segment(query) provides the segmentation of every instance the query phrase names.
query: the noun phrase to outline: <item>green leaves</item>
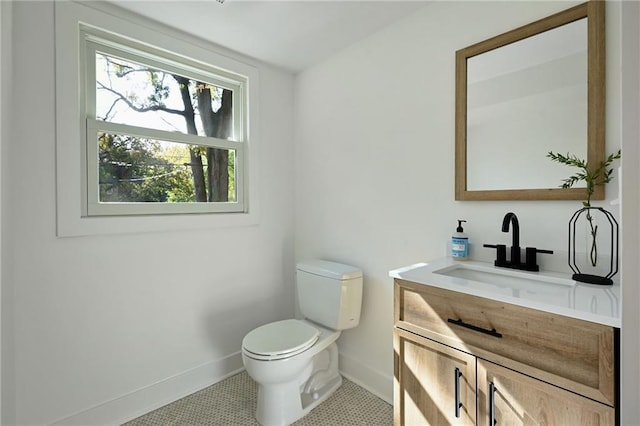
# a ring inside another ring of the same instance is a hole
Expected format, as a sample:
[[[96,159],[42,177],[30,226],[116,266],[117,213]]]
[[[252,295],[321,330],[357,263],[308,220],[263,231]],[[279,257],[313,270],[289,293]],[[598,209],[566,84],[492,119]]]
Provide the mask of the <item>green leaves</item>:
[[[609,167],[617,159],[621,158],[621,149],[615,153],[611,154],[594,169],[590,168],[586,161],[568,153],[565,155],[559,153],[549,152],[545,155],[553,161],[570,166],[579,168],[578,172],[566,179],[563,179],[562,188],[570,188],[578,182],[583,181],[587,184],[587,201],[583,202],[583,207],[590,207],[590,199],[595,190],[596,186],[604,185],[612,180],[612,175],[613,169]]]

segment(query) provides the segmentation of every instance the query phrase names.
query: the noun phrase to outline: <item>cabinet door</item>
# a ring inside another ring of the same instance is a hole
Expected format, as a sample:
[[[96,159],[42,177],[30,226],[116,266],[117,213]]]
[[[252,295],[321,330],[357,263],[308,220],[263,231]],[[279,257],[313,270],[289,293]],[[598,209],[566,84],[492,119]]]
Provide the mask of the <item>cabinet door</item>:
[[[479,425],[499,426],[504,425],[557,425],[570,426],[574,425],[587,426],[595,426],[614,425],[615,417],[615,409],[609,406],[578,395],[552,385],[483,360],[478,359],[478,385]]]
[[[466,353],[395,328],[394,338],[394,425],[418,426],[429,425],[474,425],[476,417],[476,362],[475,357]]]

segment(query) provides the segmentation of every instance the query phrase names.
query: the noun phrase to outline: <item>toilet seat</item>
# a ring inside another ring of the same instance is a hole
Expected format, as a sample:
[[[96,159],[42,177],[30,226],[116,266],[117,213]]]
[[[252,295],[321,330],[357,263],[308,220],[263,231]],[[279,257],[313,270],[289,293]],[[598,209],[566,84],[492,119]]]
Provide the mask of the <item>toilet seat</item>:
[[[316,343],[321,332],[316,328],[302,321],[291,319],[266,324],[259,327],[250,332],[244,337],[242,347],[246,355],[257,360],[276,360],[291,357],[305,351]]]

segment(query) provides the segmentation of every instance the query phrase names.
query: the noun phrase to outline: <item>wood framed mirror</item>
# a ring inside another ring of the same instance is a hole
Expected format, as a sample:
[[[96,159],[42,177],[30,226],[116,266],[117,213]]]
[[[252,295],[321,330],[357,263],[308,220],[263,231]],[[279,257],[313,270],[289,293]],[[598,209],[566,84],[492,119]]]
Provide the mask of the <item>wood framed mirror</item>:
[[[587,199],[585,187],[560,188],[562,181],[575,171],[553,162],[545,155],[550,151],[586,158],[589,165],[598,165],[605,157],[605,1],[592,0],[460,50],[456,52],[455,200],[572,200]],[[604,200],[604,186],[597,186],[591,200]]]

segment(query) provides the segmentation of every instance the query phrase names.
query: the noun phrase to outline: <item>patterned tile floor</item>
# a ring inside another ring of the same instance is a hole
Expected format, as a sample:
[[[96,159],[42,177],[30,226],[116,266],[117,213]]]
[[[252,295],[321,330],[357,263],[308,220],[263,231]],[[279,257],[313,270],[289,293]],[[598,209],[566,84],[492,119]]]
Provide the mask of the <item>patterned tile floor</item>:
[[[257,386],[245,371],[211,386],[127,423],[123,426],[259,426],[254,417],[257,393]],[[388,426],[393,424],[393,413],[392,406],[359,386],[343,378],[343,384],[334,394],[304,417],[293,424],[295,426]]]

